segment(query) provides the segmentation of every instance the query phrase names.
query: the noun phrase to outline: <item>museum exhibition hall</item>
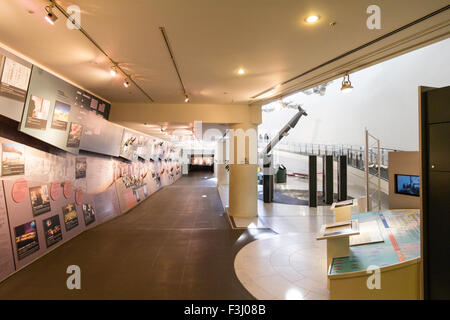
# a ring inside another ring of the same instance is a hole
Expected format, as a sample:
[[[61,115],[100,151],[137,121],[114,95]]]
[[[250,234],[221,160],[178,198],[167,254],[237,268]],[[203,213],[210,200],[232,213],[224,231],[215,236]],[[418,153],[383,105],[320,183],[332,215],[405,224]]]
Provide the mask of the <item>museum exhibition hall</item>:
[[[180,315],[268,315],[271,300],[321,300],[323,304],[330,300],[450,300],[450,160],[450,5],[448,0],[350,0],[342,1],[320,0],[0,0],[0,300],[164,300],[179,301]],[[246,300],[245,304],[224,307],[200,306],[200,300]]]

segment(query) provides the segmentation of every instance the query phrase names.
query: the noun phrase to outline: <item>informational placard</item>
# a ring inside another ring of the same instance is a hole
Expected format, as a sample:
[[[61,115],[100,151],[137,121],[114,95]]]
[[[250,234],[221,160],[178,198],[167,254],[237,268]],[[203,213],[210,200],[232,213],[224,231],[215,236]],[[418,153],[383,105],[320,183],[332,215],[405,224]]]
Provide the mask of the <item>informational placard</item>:
[[[28,193],[28,184],[25,178],[20,178],[14,182],[11,193],[11,198],[12,198],[14,202],[19,203],[23,202],[27,197]]]
[[[24,158],[25,150],[25,146],[20,144],[2,143],[1,164],[1,176],[24,175],[25,171],[25,156]]]
[[[82,204],[82,208],[85,224],[87,226],[95,222],[95,212],[94,208],[91,204],[87,203],[83,203],[85,204]]]
[[[78,226],[78,218],[76,210],[76,207],[74,203],[70,203],[62,208],[64,219],[64,220],[66,231],[68,231]]]
[[[51,246],[60,241],[63,239],[60,221],[59,215],[55,215],[53,216],[48,218],[44,220],[43,221],[43,226],[47,248],[51,247]]]
[[[34,253],[40,249],[38,235],[37,231],[36,220],[32,220],[21,225],[15,227],[14,230],[15,241],[18,259],[21,260],[30,255]]]
[[[112,156],[119,157],[123,132],[123,127],[108,121],[97,115],[93,112],[88,112],[83,122],[83,128],[80,146],[80,149]]]
[[[19,122],[21,119],[28,86],[30,78],[32,65],[24,60],[1,48],[0,49],[0,114]]]
[[[124,158],[131,161],[136,161],[138,158],[138,152],[137,154],[138,147],[138,143],[139,133],[135,131],[124,129],[123,132],[122,140],[121,144],[120,157]]]
[[[47,185],[40,185],[42,186],[31,187],[29,190],[33,215],[33,216],[37,216],[47,212],[51,211],[50,198],[49,194],[48,187]]]
[[[78,179],[86,178],[87,162],[86,157],[77,157],[75,163],[75,178]]]
[[[81,89],[77,89],[75,99],[75,106],[79,106],[86,110],[92,111],[103,118],[108,120],[110,108],[110,104],[100,99]]]
[[[18,203],[12,199],[14,180],[3,180],[5,198],[7,206],[11,240],[16,268],[19,268],[31,262],[57,246],[64,241],[67,241],[81,232],[85,229],[84,224],[77,225],[78,219],[82,219],[81,210],[79,216],[74,204],[75,202],[75,195],[71,194],[69,198],[61,196],[54,201],[50,195],[43,195],[50,192],[49,184],[34,180],[28,180],[27,199]],[[44,185],[48,190],[42,190]],[[59,215],[59,219],[54,217]],[[35,230],[37,234],[35,237]]]
[[[82,146],[83,133],[87,130],[98,134],[85,134],[84,138],[94,140],[84,143],[90,151],[100,153],[104,150],[97,150],[95,146],[115,144],[118,149],[121,141],[117,137],[115,142],[109,133],[106,138],[102,135],[109,130],[101,130],[107,121],[103,118],[109,111],[110,105],[104,101],[92,95],[37,67],[33,66],[23,113],[19,130],[69,153],[77,154]],[[105,112],[99,114],[98,110],[100,105],[105,105]]]

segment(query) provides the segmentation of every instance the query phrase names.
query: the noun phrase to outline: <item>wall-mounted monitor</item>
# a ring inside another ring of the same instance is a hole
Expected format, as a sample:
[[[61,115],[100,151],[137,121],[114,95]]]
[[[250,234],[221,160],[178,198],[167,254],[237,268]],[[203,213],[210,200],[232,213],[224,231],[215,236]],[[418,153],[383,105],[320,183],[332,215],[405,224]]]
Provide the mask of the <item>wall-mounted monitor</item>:
[[[395,193],[400,194],[415,196],[420,196],[420,180],[419,176],[411,175],[395,174]]]

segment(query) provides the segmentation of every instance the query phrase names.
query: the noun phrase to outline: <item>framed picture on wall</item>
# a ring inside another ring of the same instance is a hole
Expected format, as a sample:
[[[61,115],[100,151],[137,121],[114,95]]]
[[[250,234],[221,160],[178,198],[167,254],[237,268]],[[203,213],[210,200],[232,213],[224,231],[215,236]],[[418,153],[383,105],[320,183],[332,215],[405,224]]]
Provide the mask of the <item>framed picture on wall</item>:
[[[61,226],[60,222],[59,215],[56,215],[51,217],[44,220],[43,221],[43,225],[47,248],[62,240],[62,235]]]
[[[86,158],[84,157],[82,158],[76,158],[75,169],[75,175],[76,179],[86,178],[86,173],[87,165]]]
[[[73,203],[74,204],[69,204],[62,208],[63,212],[64,219],[66,231],[68,231],[78,226],[78,218],[75,204]]]
[[[23,175],[25,172],[25,159],[24,155],[25,151],[25,146],[20,144],[2,143],[2,163],[1,172],[2,176]]]
[[[85,225],[87,226],[92,223],[95,222],[95,211],[92,205],[90,204],[84,203],[83,205],[82,203],[83,217],[84,215]]]
[[[33,95],[30,100],[28,110],[27,117],[25,125],[26,128],[30,128],[42,130],[46,130],[47,121],[49,114],[50,106],[51,102],[38,96]]]
[[[29,188],[33,216],[37,216],[47,212],[51,211],[50,200],[49,193],[47,185],[43,185],[41,186],[33,187]]]
[[[66,131],[68,122],[69,122],[70,105],[59,101],[56,101],[53,113],[51,128],[59,130]]]
[[[82,132],[83,126],[80,124],[72,122],[70,126],[68,138],[66,147],[79,148]]]
[[[18,260],[20,260],[32,254],[40,249],[39,244],[36,225],[36,221],[34,220],[18,226],[14,228],[15,232],[15,239],[17,252]]]

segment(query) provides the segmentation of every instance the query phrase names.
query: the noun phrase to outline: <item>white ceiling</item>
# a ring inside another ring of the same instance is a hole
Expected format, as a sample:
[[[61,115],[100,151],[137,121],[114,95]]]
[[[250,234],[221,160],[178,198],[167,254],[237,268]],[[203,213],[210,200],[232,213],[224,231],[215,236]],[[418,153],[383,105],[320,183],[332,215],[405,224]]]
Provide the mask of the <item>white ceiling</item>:
[[[135,79],[157,103],[183,103],[184,96],[159,29],[165,27],[186,88],[193,103],[249,103],[254,95],[277,84],[438,9],[448,5],[448,0],[379,0],[375,2],[382,8],[382,30],[370,30],[366,28],[366,8],[375,1],[357,0],[225,0],[61,0],[57,2],[64,7],[76,3],[82,10],[82,26],[105,51],[126,70],[133,74]],[[44,7],[49,2],[42,0],[0,0],[0,42],[12,48],[91,91],[113,102],[148,102],[147,98],[134,87],[124,89],[119,78],[111,79],[108,72],[108,63],[104,56],[78,31],[66,29],[62,14],[54,27],[43,21]],[[310,13],[320,14],[321,18],[315,25],[307,25],[303,19]],[[248,72],[243,76],[236,75],[236,70],[241,66]],[[330,21],[336,21],[334,28],[329,25]],[[448,11],[441,14],[449,18]]]

